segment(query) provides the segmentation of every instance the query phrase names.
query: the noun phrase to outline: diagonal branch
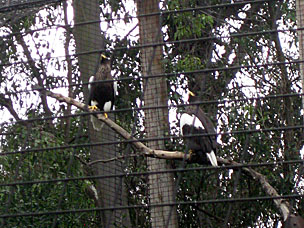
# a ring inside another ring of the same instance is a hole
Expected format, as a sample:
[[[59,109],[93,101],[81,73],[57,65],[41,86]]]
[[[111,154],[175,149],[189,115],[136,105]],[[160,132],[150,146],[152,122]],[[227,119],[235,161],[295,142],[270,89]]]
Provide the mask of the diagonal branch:
[[[190,155],[186,154],[182,152],[176,151],[155,150],[151,149],[133,137],[124,129],[108,118],[106,118],[102,115],[98,118],[126,140],[135,140],[131,142],[134,146],[146,156],[154,157],[164,159],[181,159],[185,158],[187,160],[191,159]],[[242,167],[242,170],[250,174],[254,180],[260,183],[266,194],[270,196],[280,196],[276,190],[270,185],[265,176],[258,172],[257,172],[250,168]],[[70,97],[66,97],[58,93],[56,93],[49,91],[45,91],[46,95],[56,99],[61,102],[64,102],[68,104],[73,105],[83,110],[94,113],[94,111],[88,109],[86,105],[71,98]],[[289,214],[289,203],[282,199],[274,199],[274,203],[279,210],[285,222]],[[244,164],[238,163],[234,161],[217,157],[217,159],[220,164],[229,165],[235,165],[240,166]],[[98,162],[109,162],[119,158],[114,158]]]
[[[43,79],[38,68],[36,67],[35,62],[31,55],[31,53],[28,46],[25,41],[23,36],[19,35],[15,35],[15,37],[17,41],[21,46],[23,49],[24,54],[27,58],[28,59],[28,63],[30,67],[35,78],[37,79],[39,87],[44,88]],[[40,96],[42,103],[46,116],[52,116],[52,112],[49,107],[48,104],[46,96],[43,90],[40,93]],[[46,78],[48,77],[46,75],[43,71],[42,75]],[[19,31],[14,31],[17,32]],[[51,127],[51,122],[50,125]]]
[[[253,179],[259,182],[266,193],[267,195],[271,196],[275,196],[279,197],[280,196],[276,190],[270,185],[265,176],[260,173],[253,170],[252,168],[242,167],[242,169],[251,175]],[[274,199],[274,202],[278,209],[279,209],[284,220],[284,222],[287,218],[289,214],[289,203],[286,201],[282,199]],[[231,160],[224,159],[220,158],[217,158],[220,164],[221,163],[227,165],[242,165],[242,163],[238,163]]]
[[[13,106],[11,99],[7,98],[2,94],[0,94],[0,105],[1,105],[7,108],[7,109],[10,113],[17,121],[21,120],[18,115]],[[23,122],[20,123],[22,124],[27,125]]]
[[[148,156],[152,157],[170,159],[181,159],[185,157],[186,155],[186,159],[190,159],[190,156],[178,151],[173,151],[155,150],[151,149],[142,143],[132,136],[124,129],[118,125],[109,118],[106,118],[102,115],[98,115],[98,119],[105,123],[107,125],[113,130],[125,139],[128,140],[132,140],[132,144],[136,147],[136,149]],[[84,104],[73,99],[69,97],[66,97],[58,93],[56,93],[49,91],[45,91],[46,95],[56,99],[59,101],[76,106],[80,109],[93,113],[95,112],[89,109],[88,109],[87,105]]]

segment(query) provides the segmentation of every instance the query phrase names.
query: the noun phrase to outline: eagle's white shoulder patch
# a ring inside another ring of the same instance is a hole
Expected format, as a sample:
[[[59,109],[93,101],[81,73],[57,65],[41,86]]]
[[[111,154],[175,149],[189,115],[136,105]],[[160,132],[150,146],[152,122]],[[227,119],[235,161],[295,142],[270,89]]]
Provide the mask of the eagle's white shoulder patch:
[[[92,83],[94,81],[95,77],[96,76],[91,76],[89,79],[89,83]],[[92,87],[91,84],[88,84],[88,87],[89,91],[90,91]]]
[[[203,125],[199,119],[194,115],[190,115],[187,113],[183,113],[180,119],[180,128],[182,129],[184,125],[194,125],[195,128],[200,128],[205,129]]]
[[[114,91],[114,95],[117,95],[118,87],[117,81],[114,81],[113,84]]]

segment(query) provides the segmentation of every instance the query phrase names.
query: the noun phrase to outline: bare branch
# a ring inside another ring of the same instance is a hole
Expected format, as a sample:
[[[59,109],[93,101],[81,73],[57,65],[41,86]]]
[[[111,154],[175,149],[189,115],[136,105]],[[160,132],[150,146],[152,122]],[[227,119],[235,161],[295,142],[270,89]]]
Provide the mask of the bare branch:
[[[0,105],[1,105],[7,108],[7,109],[10,113],[17,121],[21,120],[18,115],[14,108],[13,109],[13,105],[11,99],[7,98],[2,94],[0,94]],[[21,124],[26,125],[24,122],[21,122]]]
[[[18,43],[22,46],[24,53],[28,60],[29,65],[32,71],[35,78],[37,79],[39,87],[43,88],[44,87],[43,82],[43,78],[42,78],[38,68],[36,67],[35,62],[32,57],[31,54],[31,53],[25,41],[23,36],[19,35],[15,35],[15,37]],[[51,116],[52,114],[52,112],[49,107],[48,104],[44,91],[41,91],[40,94],[41,99],[44,110],[46,114],[46,116]],[[45,78],[47,77],[45,73],[43,73],[43,74]],[[51,126],[51,122],[49,121],[50,126]]]
[[[88,166],[88,163],[81,158],[80,156],[76,155],[73,156],[78,159],[82,165],[87,166]]]
[[[64,23],[66,30],[66,34],[65,32],[66,37],[64,45],[66,59],[67,67],[67,73],[68,85],[71,85],[72,83],[72,62],[69,49],[71,38],[71,28],[68,22],[67,2],[65,1],[63,1],[64,15]],[[66,137],[66,141],[67,143],[70,139],[70,134],[69,134],[71,126],[71,119],[70,117],[65,119],[66,124],[64,132],[65,132]],[[68,96],[72,98],[74,98],[73,88],[70,86],[68,88]],[[71,105],[67,105],[67,109],[65,111],[65,115],[70,115],[71,113]]]
[[[272,196],[280,196],[276,190],[270,185],[265,176],[260,173],[257,172],[250,168],[244,167],[241,169],[249,173],[253,178],[255,180],[259,182],[266,193],[267,195]],[[277,207],[280,211],[285,222],[288,216],[290,211],[289,208],[289,203],[286,201],[282,199],[274,199],[274,202]],[[221,163],[227,165],[242,165],[242,163],[238,163],[234,161],[226,159],[221,158],[217,158],[220,164]]]
[[[153,150],[146,146],[135,138],[130,135],[126,130],[122,128],[110,119],[106,118],[102,115],[100,115],[99,119],[109,126],[112,129],[126,140],[134,140],[133,145],[146,156],[150,156],[163,159],[181,159],[185,158],[187,160],[191,159],[190,155],[177,151]],[[242,167],[242,169],[251,175],[254,180],[258,181],[268,196],[280,196],[276,190],[270,185],[265,176],[258,172],[257,172],[250,168]],[[57,93],[54,93],[50,91],[46,91],[46,95],[54,98],[61,102],[65,102],[69,104],[73,105],[83,110],[94,113],[94,111],[88,109],[86,105],[75,100]],[[282,199],[274,199],[275,204],[280,211],[285,222],[289,214],[289,203]],[[238,163],[234,161],[217,157],[218,163],[226,165],[243,165],[242,163]],[[120,157],[116,157],[107,160],[103,160],[95,161],[93,162],[108,162],[122,158]]]
[[[189,155],[185,155],[185,153],[177,151],[173,151],[155,150],[149,148],[145,145],[132,136],[124,129],[118,125],[109,118],[106,118],[102,115],[98,115],[98,119],[105,123],[107,125],[113,130],[125,139],[135,141],[131,143],[136,147],[136,149],[148,156],[159,158],[170,159],[182,159],[185,157],[186,160],[190,158],[190,156]],[[46,95],[54,98],[62,102],[73,105],[80,109],[93,113],[95,112],[89,109],[88,109],[87,105],[84,104],[73,99],[69,97],[66,97],[58,93],[55,93],[50,91],[46,91]]]
[[[121,160],[128,157],[128,158],[133,157],[144,156],[144,154],[140,155],[142,154],[130,154],[126,156],[121,155],[121,156],[114,157],[109,159],[105,159],[95,160],[87,164],[90,166],[94,165],[98,163],[106,163],[118,160]]]

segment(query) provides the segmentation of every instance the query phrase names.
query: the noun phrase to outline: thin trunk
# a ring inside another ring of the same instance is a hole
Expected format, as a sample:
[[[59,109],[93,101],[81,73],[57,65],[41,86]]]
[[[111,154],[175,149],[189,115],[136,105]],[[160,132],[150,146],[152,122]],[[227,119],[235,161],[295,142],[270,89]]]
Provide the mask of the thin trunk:
[[[66,58],[67,68],[67,73],[68,85],[71,85],[72,83],[72,63],[70,55],[69,47],[71,39],[71,28],[68,23],[68,17],[67,6],[67,2],[65,1],[63,2],[64,14],[64,21],[66,28],[66,39],[64,45]],[[70,136],[71,118],[69,117],[65,119],[66,124],[65,127],[65,138],[66,142],[69,142],[70,140]],[[72,87],[69,87],[68,90],[68,96],[72,98],[74,98],[73,90]],[[67,116],[71,114],[71,105],[67,105],[67,109],[65,111],[65,115],[67,115]]]
[[[299,158],[299,152],[295,150],[294,137],[294,131],[283,131],[283,141],[284,143],[283,148],[284,148],[283,152],[284,160],[291,160]],[[292,98],[288,97],[284,97],[282,100],[282,106],[280,114],[283,122],[286,126],[294,126],[293,115],[294,111],[293,109]],[[285,65],[280,65],[280,70],[281,76],[279,86],[280,84],[280,94],[288,94],[292,93],[291,88],[291,82],[289,78],[289,74],[287,70]],[[279,33],[273,33],[271,37],[275,45],[274,45],[277,57],[277,62],[286,62],[286,59],[283,50],[281,42],[279,37]],[[276,3],[272,3],[269,8],[269,12],[271,20],[273,30],[278,30],[277,19],[281,13],[281,6],[273,7]],[[284,178],[287,178],[290,174],[290,165],[283,165],[283,170]],[[291,191],[293,188],[293,184],[288,186]]]

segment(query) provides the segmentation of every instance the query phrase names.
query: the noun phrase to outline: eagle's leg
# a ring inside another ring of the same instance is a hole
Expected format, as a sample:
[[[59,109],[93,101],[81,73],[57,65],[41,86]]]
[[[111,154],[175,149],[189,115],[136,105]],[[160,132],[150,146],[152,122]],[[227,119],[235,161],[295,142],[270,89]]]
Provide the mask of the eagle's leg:
[[[98,107],[96,105],[92,105],[92,106],[87,107],[93,111],[98,110]]]
[[[192,156],[193,152],[191,149],[187,152],[189,152],[190,158]]]

